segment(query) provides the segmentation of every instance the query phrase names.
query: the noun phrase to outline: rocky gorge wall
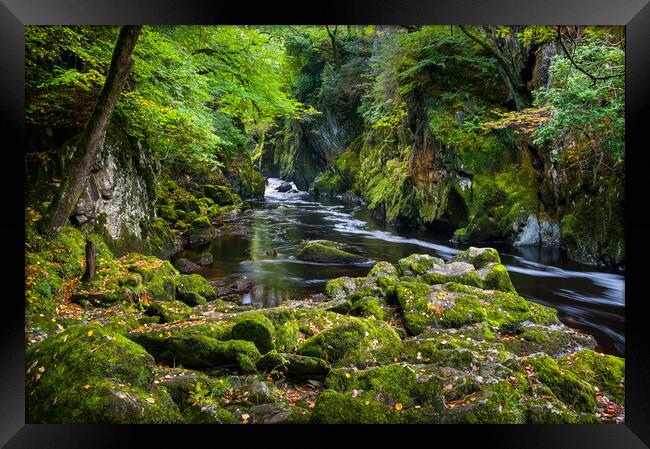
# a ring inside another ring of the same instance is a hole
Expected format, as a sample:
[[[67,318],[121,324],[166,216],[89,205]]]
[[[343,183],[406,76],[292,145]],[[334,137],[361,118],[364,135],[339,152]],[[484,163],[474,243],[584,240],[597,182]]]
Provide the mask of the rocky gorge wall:
[[[582,263],[624,267],[623,182],[616,176],[595,177],[591,170],[559,164],[556,157],[564,149],[535,145],[530,135],[509,129],[487,131],[475,122],[485,110],[511,98],[511,87],[502,81],[493,86],[486,80],[481,91],[448,100],[441,98],[439,86],[414,89],[401,98],[402,104],[379,122],[352,129],[345,134],[335,132],[342,127],[329,113],[307,123],[294,121],[276,133],[275,146],[266,146],[263,163],[272,152],[281,177],[295,181],[299,188],[315,194],[361,198],[377,218],[383,219],[389,224],[417,225],[453,234],[453,240],[465,243],[505,242],[522,246],[562,246],[570,258]],[[554,41],[537,47],[524,49],[520,44],[513,51],[525,54],[518,59],[523,81],[529,90],[552,85],[548,69],[561,51]]]

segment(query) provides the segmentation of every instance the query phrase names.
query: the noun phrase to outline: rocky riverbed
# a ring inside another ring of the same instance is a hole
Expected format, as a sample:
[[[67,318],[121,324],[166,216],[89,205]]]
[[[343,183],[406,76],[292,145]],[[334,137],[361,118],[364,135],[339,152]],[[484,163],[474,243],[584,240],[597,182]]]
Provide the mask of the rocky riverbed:
[[[622,422],[624,418],[624,359],[595,352],[595,339],[560,324],[555,310],[526,300],[518,295],[496,250],[471,248],[447,261],[427,255],[414,254],[394,264],[377,261],[366,277],[342,277],[327,282],[323,294],[283,302],[279,307],[261,308],[242,304],[236,297],[248,287],[242,278],[210,283],[198,274],[181,274],[167,261],[134,254],[117,259],[107,258],[94,283],[76,285],[67,305],[58,310],[55,319],[27,316],[26,397],[30,423],[582,423]],[[310,246],[341,257],[341,245],[320,241]]]

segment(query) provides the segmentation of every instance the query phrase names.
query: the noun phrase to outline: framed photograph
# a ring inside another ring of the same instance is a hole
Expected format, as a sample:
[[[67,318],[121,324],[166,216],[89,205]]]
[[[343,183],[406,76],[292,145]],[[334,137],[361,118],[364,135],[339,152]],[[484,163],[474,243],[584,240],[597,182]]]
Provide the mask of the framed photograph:
[[[642,311],[647,245],[644,112],[648,112],[650,69],[650,8],[646,0],[518,2],[338,2],[307,12],[304,7],[223,5],[204,1],[140,3],[3,0],[0,12],[3,52],[1,96],[7,164],[4,224],[7,246],[5,317],[0,373],[3,396],[0,442],[8,447],[119,447],[190,437],[301,440],[332,429],[358,433],[372,445],[404,425],[419,438],[439,437],[492,447],[644,448],[650,444],[649,352]]]

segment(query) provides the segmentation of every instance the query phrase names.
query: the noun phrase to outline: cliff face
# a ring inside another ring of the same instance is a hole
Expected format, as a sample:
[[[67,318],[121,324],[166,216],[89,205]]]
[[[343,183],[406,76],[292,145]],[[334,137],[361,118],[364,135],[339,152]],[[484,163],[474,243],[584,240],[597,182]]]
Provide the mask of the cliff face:
[[[99,157],[93,169],[92,175],[71,216],[71,222],[82,227],[91,226],[100,226],[113,240],[134,239],[141,239],[144,224],[155,218],[155,162],[153,156],[147,148],[131,143],[124,133],[115,126],[111,126],[107,132],[106,138]],[[70,155],[75,152],[76,138],[63,146]]]
[[[356,111],[356,118],[350,118],[350,112],[339,118],[327,110],[319,116],[300,122],[292,121],[276,132],[275,147],[268,147],[281,177],[295,181],[301,190],[309,189],[316,195],[345,195],[363,198],[374,215],[390,224],[414,224],[452,234],[455,240],[467,243],[508,242],[519,246],[562,245],[571,259],[588,264],[624,265],[623,204],[623,184],[615,176],[594,178],[590,170],[563,166],[555,159],[564,149],[536,146],[529,135],[508,129],[487,132],[475,123],[487,110],[499,105],[512,105],[512,88],[504,75],[500,81],[478,81],[478,87],[470,94],[447,100],[440,98],[447,94],[435,83],[414,89],[401,97],[402,105],[379,123],[345,129],[345,120],[360,121],[360,112]],[[515,54],[521,83],[529,90],[551,86],[549,70],[553,61],[562,51],[554,41],[530,49],[512,41],[502,51]],[[267,153],[262,162],[271,159]]]

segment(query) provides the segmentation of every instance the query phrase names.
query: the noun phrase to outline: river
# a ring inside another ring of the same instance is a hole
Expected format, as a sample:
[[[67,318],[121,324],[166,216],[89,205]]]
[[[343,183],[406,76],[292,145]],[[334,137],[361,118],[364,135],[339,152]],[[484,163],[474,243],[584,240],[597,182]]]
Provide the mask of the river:
[[[274,306],[288,299],[300,299],[321,291],[328,280],[341,276],[365,276],[373,265],[331,265],[303,262],[293,258],[294,249],[304,239],[326,239],[355,245],[361,253],[372,259],[393,262],[414,253],[427,253],[447,260],[469,246],[450,243],[449,237],[413,228],[395,230],[387,228],[374,221],[364,206],[336,200],[314,200],[306,192],[280,193],[274,189],[283,181],[271,177],[267,185],[264,200],[252,202],[253,207],[237,219],[236,232],[228,233],[213,240],[209,247],[201,250],[211,252],[215,261],[212,266],[202,268],[197,272],[209,279],[219,279],[232,274],[244,274],[256,284],[254,290],[244,297],[244,302],[262,306]],[[516,291],[526,299],[558,309],[560,320],[569,326],[587,332],[595,337],[602,352],[623,356],[625,343],[624,324],[624,275],[572,262],[565,257],[561,250],[553,248],[521,248],[494,244],[500,253],[502,261],[509,271]],[[177,256],[196,259],[199,253],[195,251],[185,251]],[[277,252],[277,256],[266,255],[273,249]]]

